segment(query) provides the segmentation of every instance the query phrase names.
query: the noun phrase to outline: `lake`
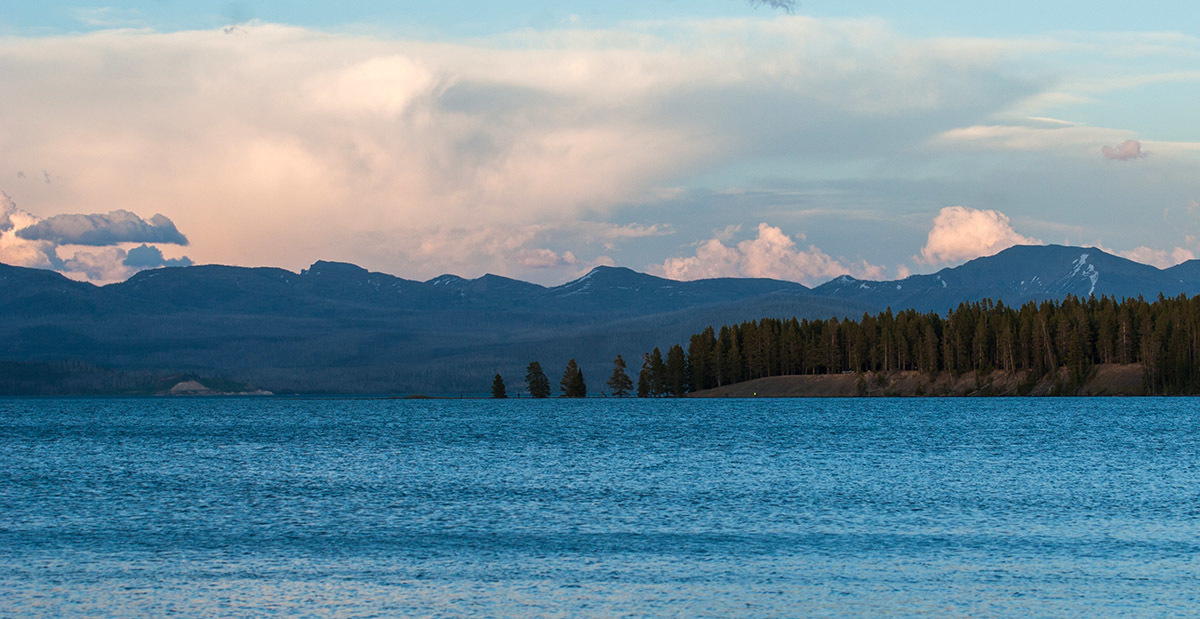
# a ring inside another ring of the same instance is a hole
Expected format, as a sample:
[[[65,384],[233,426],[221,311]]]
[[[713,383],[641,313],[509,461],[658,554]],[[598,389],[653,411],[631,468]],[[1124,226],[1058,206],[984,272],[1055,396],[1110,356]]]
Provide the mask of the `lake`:
[[[847,616],[878,615],[1194,616],[1200,613],[1200,399],[1160,399],[507,400],[231,399],[0,399],[0,615],[45,616],[243,615],[376,616]]]

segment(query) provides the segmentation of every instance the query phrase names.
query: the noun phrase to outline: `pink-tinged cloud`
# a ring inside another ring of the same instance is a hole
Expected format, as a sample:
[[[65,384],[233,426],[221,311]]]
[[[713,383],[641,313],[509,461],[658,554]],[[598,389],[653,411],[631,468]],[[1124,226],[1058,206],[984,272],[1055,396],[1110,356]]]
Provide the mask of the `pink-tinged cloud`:
[[[46,38],[0,37],[0,83],[20,83],[20,97],[7,97],[0,111],[6,162],[51,162],[66,182],[36,187],[39,212],[48,217],[82,205],[117,205],[136,213],[162,212],[187,232],[199,261],[303,267],[317,257],[348,260],[379,270],[420,278],[450,271],[473,275],[521,264],[509,243],[468,244],[466,239],[492,235],[495,229],[609,220],[618,213],[662,200],[680,180],[763,156],[848,161],[900,151],[949,127],[1006,109],[1037,86],[1031,81],[1000,77],[990,54],[962,53],[978,44],[906,38],[876,22],[783,17],[777,20],[711,20],[613,30],[528,31],[458,42],[330,33],[269,24],[239,25],[236,37],[218,30],[162,33],[128,29]],[[670,233],[661,226],[616,228],[591,240],[607,249],[624,239]],[[424,239],[451,227],[464,230],[444,254],[429,254]]]
[[[1154,249],[1146,246],[1140,246],[1132,250],[1113,252],[1118,255],[1140,263],[1147,264],[1161,268],[1168,268],[1189,260],[1197,258],[1193,251],[1182,247],[1176,247],[1170,251]]]
[[[929,233],[925,245],[915,259],[920,263],[931,266],[958,263],[978,257],[992,255],[1014,245],[1041,244],[1040,240],[1024,236],[1016,232],[1005,214],[994,210],[980,210],[962,206],[950,206],[942,209],[933,221],[933,227]]]
[[[561,254],[552,250],[544,248],[538,249],[530,249],[519,252],[517,256],[518,261],[525,267],[539,269],[545,269],[577,264],[578,260],[572,252],[566,251]]]
[[[17,235],[18,231],[38,223],[40,219],[33,215],[18,208],[14,201],[7,194],[0,192],[0,263],[25,267],[51,269],[59,266],[54,243],[42,240],[28,240]]]
[[[699,246],[694,256],[670,258],[653,270],[671,279],[690,280],[723,277],[748,277],[769,278],[795,281],[811,285],[848,273],[866,279],[882,279],[884,268],[863,261],[848,266],[813,245],[801,250],[794,240],[777,227],[760,222],[757,237],[743,241],[734,246],[727,245],[719,238],[708,239]]]
[[[20,209],[8,195],[0,191],[0,263],[24,267],[55,270],[73,279],[100,284],[122,281],[138,271],[165,266],[186,266],[192,263],[187,257],[167,259],[157,247],[143,244],[128,251],[115,245],[125,242],[120,233],[129,231],[129,226],[115,225],[106,230],[103,226],[89,225],[74,229],[64,223],[95,220],[111,224],[114,216],[123,213],[125,222],[139,222],[145,226],[156,225],[162,229],[161,221],[169,222],[165,217],[157,216],[148,222],[131,213],[120,211],[107,216],[93,215],[61,215],[47,219],[42,219]],[[63,240],[75,245],[89,240],[96,246],[102,233],[114,235],[106,247],[94,252],[78,251],[65,260],[60,257],[58,251]],[[28,232],[56,229],[80,232],[83,237],[59,234],[41,235]],[[183,238],[170,224],[170,231]]]
[[[1139,141],[1131,139],[1123,142],[1115,147],[1106,145],[1102,147],[1101,151],[1104,157],[1111,160],[1118,160],[1123,161],[1143,158],[1145,154]]]

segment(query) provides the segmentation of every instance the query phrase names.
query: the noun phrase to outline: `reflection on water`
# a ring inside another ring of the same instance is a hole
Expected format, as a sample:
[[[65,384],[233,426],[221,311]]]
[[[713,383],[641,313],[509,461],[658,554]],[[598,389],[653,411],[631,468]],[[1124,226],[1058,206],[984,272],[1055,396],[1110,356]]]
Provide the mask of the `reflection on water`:
[[[117,616],[138,615],[585,615],[768,616],[894,614],[1085,615],[1099,614],[1194,615],[1200,610],[1200,411],[1192,399],[1143,399],[620,401],[446,401],[235,399],[0,399],[0,614]]]

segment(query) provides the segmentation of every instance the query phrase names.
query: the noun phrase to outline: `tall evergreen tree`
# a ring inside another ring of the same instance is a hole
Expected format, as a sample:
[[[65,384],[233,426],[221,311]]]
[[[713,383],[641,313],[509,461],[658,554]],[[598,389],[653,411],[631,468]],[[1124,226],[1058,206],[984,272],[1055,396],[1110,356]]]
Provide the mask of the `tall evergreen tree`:
[[[617,397],[627,397],[633,389],[634,385],[626,372],[627,365],[622,356],[618,354],[614,361],[614,368],[611,376],[607,383],[608,387],[612,390],[613,395]]]
[[[548,398],[551,392],[550,382],[542,369],[539,362],[535,361],[528,364],[526,378],[527,387],[531,397],[536,398]]]
[[[666,394],[667,390],[667,380],[666,369],[660,349],[656,346],[650,354],[650,371],[651,385],[650,389],[652,397],[659,397]]]
[[[497,373],[494,378],[491,390],[493,399],[503,399],[507,398],[506,389],[505,384],[501,375]]]
[[[650,355],[647,353],[643,355],[643,363],[639,373],[637,388],[637,396],[640,398],[646,398],[651,396],[653,379],[650,364]]]
[[[675,397],[682,397],[686,392],[686,367],[684,351],[679,344],[675,344],[668,351],[665,367],[665,392]]]
[[[563,376],[560,382],[560,387],[564,397],[573,398],[582,398],[586,397],[586,386],[584,380],[583,373],[573,358],[568,361]]]

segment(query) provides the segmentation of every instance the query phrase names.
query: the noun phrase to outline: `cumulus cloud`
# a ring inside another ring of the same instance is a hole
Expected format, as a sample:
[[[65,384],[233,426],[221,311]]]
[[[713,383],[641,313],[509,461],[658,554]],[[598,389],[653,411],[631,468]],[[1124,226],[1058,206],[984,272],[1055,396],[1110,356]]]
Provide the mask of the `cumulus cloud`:
[[[9,37],[0,42],[0,82],[22,84],[22,95],[0,107],[7,159],[52,162],[64,182],[39,188],[44,212],[64,212],[83,203],[119,204],[133,212],[153,212],[170,205],[169,215],[211,261],[299,266],[376,230],[395,235],[414,229],[431,236],[447,226],[467,229],[435,274],[455,266],[455,252],[479,258],[464,266],[475,274],[495,262],[466,243],[493,227],[612,219],[617,212],[651,203],[658,192],[696,175],[764,157],[837,162],[904,152],[934,134],[984,118],[1027,96],[1038,84],[996,70],[995,56],[963,53],[946,42],[903,37],[882,24],[771,14],[772,19],[687,21],[625,25],[619,30],[527,31],[461,42],[343,35],[262,23],[243,25],[235,38],[219,30],[164,33],[126,30],[43,38]],[[383,242],[357,259],[383,271],[408,266]],[[132,243],[171,243],[162,237],[126,237]],[[624,229],[622,239],[661,231]]]
[[[1119,160],[1123,161],[1143,158],[1145,154],[1143,151],[1141,143],[1137,140],[1129,139],[1114,147],[1106,145],[1101,148],[1102,155],[1106,158],[1112,160]]]
[[[19,237],[16,232],[38,222],[38,218],[18,208],[14,201],[6,193],[0,192],[0,263],[23,267],[51,269],[61,266],[53,243],[46,241],[32,241]]]
[[[167,266],[190,266],[193,262],[187,257],[166,260],[158,248],[145,244],[127,251],[119,247],[104,247],[94,251],[77,251],[69,258],[63,261],[57,270],[70,278],[100,284],[124,281],[139,271]]]
[[[777,227],[760,222],[756,238],[742,241],[733,246],[727,245],[719,238],[712,238],[700,244],[694,256],[670,258],[654,270],[671,279],[690,280],[720,277],[749,277],[791,280],[811,285],[844,274],[851,274],[864,279],[881,279],[885,272],[883,268],[863,261],[848,266],[811,244],[807,249],[800,249],[794,240]]]
[[[961,206],[950,206],[942,209],[933,221],[933,227],[929,233],[926,242],[915,259],[920,263],[931,266],[957,263],[983,256],[991,255],[1015,245],[1026,244],[1042,244],[1040,240],[1023,236],[1014,230],[1007,215],[995,210],[977,209]]]
[[[143,244],[129,250],[122,261],[122,265],[138,269],[146,269],[162,267],[184,267],[193,265],[192,260],[185,256],[180,258],[166,259],[158,247]]]
[[[104,214],[62,214],[49,217],[16,232],[22,239],[48,241],[61,245],[107,246],[127,242],[148,242],[187,245],[188,241],[171,220],[160,214],[156,214],[147,221],[131,212],[124,210],[119,210]]]
[[[83,279],[98,283],[106,283],[124,280],[137,271],[123,264],[126,254],[124,250],[114,247],[107,247],[94,252],[84,251],[76,252],[73,257],[64,261],[61,270],[64,274],[75,279]]]
[[[119,240],[97,251],[78,251],[65,260],[59,256],[60,239],[71,239],[75,245],[81,244],[76,236],[62,235],[45,238],[28,238],[23,232],[38,228],[50,220],[43,220],[18,208],[9,195],[0,192],[0,262],[17,266],[55,270],[71,278],[99,283],[121,281],[141,270],[166,266],[189,266],[193,263],[188,257],[166,259],[159,248],[145,244],[127,250],[116,246]],[[133,219],[163,229],[168,226],[171,231],[175,227],[164,217],[159,216],[147,222],[127,212]],[[55,217],[57,224],[39,229],[52,231],[63,227],[61,222],[98,216],[67,215]],[[84,227],[78,236],[98,240],[101,236],[87,232],[89,228]],[[119,225],[107,233],[115,238],[121,238]]]
[[[610,249],[644,230],[590,237],[590,247],[541,238],[513,247],[503,239],[522,227],[589,220],[623,224],[647,218],[638,208],[679,230],[706,230],[728,221],[728,207],[670,212],[655,201],[663,188],[710,183],[716,205],[725,189],[807,181],[803,169],[861,175],[817,188],[851,202],[878,192],[897,196],[961,182],[985,196],[998,188],[1046,196],[1092,190],[1103,196],[1119,179],[1094,179],[1094,169],[1065,169],[1061,151],[1039,168],[1054,178],[1012,189],[1014,165],[1025,171],[1031,159],[992,152],[1002,143],[1041,152],[1057,148],[1093,159],[1100,144],[1117,144],[1133,135],[1039,120],[1036,132],[991,127],[1005,118],[1045,115],[1052,105],[1017,114],[1014,109],[1077,77],[1075,66],[1051,54],[1062,41],[922,38],[897,33],[881,20],[824,20],[762,9],[756,19],[670,20],[605,29],[535,30],[455,41],[327,32],[262,23],[244,24],[230,37],[221,30],[173,32],[121,30],[69,36],[0,38],[0,83],[21,84],[20,94],[0,106],[5,159],[30,173],[22,188],[38,198],[39,213],[75,212],[78,204],[118,205],[136,213],[165,212],[195,244],[192,252],[200,261],[302,267],[318,257],[344,259],[407,276],[455,271],[465,275],[523,267],[520,250],[569,247],[582,258]],[[1132,37],[1088,48],[1118,55],[1147,41]],[[918,203],[949,204],[975,197],[952,187]],[[54,183],[34,183],[35,171],[53,163]],[[1156,166],[1169,163],[1168,146],[1152,146]],[[929,183],[882,186],[894,178],[930,179]],[[781,221],[761,210],[750,221]],[[638,263],[662,261],[661,254],[637,256]],[[1193,165],[1177,186],[1195,182]],[[531,275],[550,277],[554,268],[538,268]],[[786,9],[789,2],[759,3]]]

